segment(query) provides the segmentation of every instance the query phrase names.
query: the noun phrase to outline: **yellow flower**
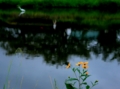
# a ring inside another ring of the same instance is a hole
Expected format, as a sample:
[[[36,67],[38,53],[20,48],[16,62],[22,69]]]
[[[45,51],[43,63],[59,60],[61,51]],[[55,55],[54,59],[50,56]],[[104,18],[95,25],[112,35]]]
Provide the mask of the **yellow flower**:
[[[70,68],[70,67],[71,66],[69,62],[68,65],[66,67],[67,69]]]
[[[75,65],[78,66],[79,66],[83,64],[83,62],[79,62]]]
[[[89,67],[86,65],[82,65],[82,68],[87,69]]]
[[[83,65],[88,65],[88,62],[83,62]]]

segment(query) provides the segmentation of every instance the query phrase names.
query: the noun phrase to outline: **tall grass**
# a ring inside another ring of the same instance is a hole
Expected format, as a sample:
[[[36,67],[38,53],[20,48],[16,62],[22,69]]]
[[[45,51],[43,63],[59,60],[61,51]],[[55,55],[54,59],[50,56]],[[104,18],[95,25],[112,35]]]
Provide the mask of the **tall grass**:
[[[57,6],[55,5],[62,6],[67,5],[71,6],[75,6],[75,7],[79,5],[86,5],[87,4],[91,6],[95,6],[99,4],[100,3],[112,2],[110,1],[115,2],[118,4],[119,3],[120,5],[120,0],[0,0],[0,3],[4,2],[7,3],[8,2],[9,3],[23,5],[28,4],[32,4],[36,5],[40,3],[42,3],[42,5],[46,5],[48,3],[51,3],[52,6]],[[43,3],[46,2],[47,2],[47,3]]]
[[[9,77],[12,65],[14,59],[12,59],[11,58],[10,63],[8,67],[8,71],[5,83],[3,87],[3,89],[9,89],[10,85]],[[15,52],[16,53],[22,53],[22,51],[19,47]],[[22,77],[20,85],[20,89],[21,89],[23,78],[24,77]],[[19,67],[20,65],[21,67],[22,62],[21,60]]]
[[[8,89],[8,80],[11,68],[13,60],[12,61],[11,59],[10,64],[8,68],[8,72],[5,83],[3,89]]]
[[[6,2],[4,1],[13,2],[25,3],[32,2],[41,2],[43,1],[54,2],[52,1],[59,2],[57,1],[62,2],[73,3],[74,2],[75,3],[79,3],[86,4],[84,3],[89,4],[87,3],[93,4],[97,4],[101,2],[108,2],[112,1],[116,2],[120,2],[120,0],[0,0],[0,2]]]

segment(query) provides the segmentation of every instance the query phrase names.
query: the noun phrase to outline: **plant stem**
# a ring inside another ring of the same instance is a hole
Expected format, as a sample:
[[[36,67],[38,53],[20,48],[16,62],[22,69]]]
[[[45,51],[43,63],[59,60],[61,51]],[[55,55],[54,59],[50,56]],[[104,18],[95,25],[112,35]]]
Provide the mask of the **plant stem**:
[[[81,84],[80,83],[80,75],[79,77],[79,89],[80,89]],[[80,69],[80,66],[79,67]]]
[[[22,75],[21,83],[20,84],[20,89],[23,89],[21,88],[22,86],[23,77]]]
[[[52,80],[50,76],[49,76],[52,87],[52,89],[54,89],[52,82]]]
[[[79,83],[79,89],[80,89],[80,78],[79,76],[79,80],[75,72],[74,73],[75,75],[78,80]]]

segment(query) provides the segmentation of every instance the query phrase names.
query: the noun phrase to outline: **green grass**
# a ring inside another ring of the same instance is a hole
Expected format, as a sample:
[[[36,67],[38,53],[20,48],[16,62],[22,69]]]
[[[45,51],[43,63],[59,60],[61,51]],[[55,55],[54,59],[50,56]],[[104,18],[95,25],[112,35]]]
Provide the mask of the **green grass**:
[[[8,68],[8,72],[5,83],[3,87],[3,89],[8,89],[9,84],[8,86],[8,80],[11,68],[12,64],[13,59],[12,61],[11,59],[10,64]]]
[[[22,4],[27,3],[31,3],[35,2],[33,3],[39,2],[37,3],[42,2],[46,2],[44,1],[49,2],[60,2],[72,4],[74,5],[79,3],[80,4],[87,4],[96,5],[102,2],[102,3],[107,2],[114,1],[112,2],[117,2],[118,3],[119,2],[120,4],[120,0],[50,0],[52,1],[48,0],[0,0],[0,2],[8,1],[9,2]]]
[[[53,7],[59,6],[58,7],[60,6],[61,7],[77,7],[87,5],[90,7],[97,6],[101,3],[105,3],[114,2],[118,4],[120,4],[120,0],[0,0],[0,3],[4,3],[3,2],[7,4],[9,4],[15,6],[15,5],[28,6],[28,8],[33,8],[44,7],[48,6]]]
[[[12,65],[12,64],[14,60],[12,60],[14,59],[10,60],[10,63],[8,67],[8,74],[7,74],[5,83],[3,87],[3,89],[9,89],[10,85],[10,82],[9,77]],[[21,53],[22,55],[22,51],[21,48],[17,48],[19,49],[16,49],[15,53]],[[22,77],[20,85],[20,89],[21,89],[22,85],[23,77]],[[22,64],[22,60],[19,65],[20,68]],[[18,76],[20,73],[18,69],[18,71]],[[17,84],[16,82],[15,86]],[[12,89],[14,89],[13,87]],[[17,79],[16,78],[16,80],[17,80]]]
[[[84,24],[92,26],[95,26],[104,27],[104,28],[112,24],[120,24],[120,12],[118,13],[113,14],[107,13],[103,13],[96,11],[92,11],[88,12],[84,11],[70,10],[59,10],[55,9],[57,10],[46,11],[42,10],[44,11],[33,11],[27,10],[23,16],[21,17],[27,20],[23,21],[26,23],[29,23],[29,22],[35,24],[35,23],[31,21],[34,19],[35,19],[39,20],[39,24],[41,23],[45,25],[47,24],[40,21],[42,20],[39,19],[51,20],[51,21],[48,25],[52,24],[52,21],[56,19],[58,23],[59,22],[70,22],[78,24]],[[12,10],[6,11],[0,10],[0,19],[5,22],[8,23],[12,24],[16,24],[16,22],[19,18],[18,16],[20,12],[18,8],[14,9],[16,10]],[[31,20],[28,22],[27,19]]]

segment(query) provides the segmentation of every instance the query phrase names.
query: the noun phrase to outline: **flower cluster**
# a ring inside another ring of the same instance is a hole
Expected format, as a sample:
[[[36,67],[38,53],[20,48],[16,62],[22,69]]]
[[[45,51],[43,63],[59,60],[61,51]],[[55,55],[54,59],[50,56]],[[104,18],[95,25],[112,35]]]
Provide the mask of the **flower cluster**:
[[[78,66],[80,66],[81,65],[83,69],[87,69],[88,67],[88,62],[79,62],[75,65]],[[69,62],[68,65],[66,67],[67,69],[71,67],[71,64]],[[88,72],[85,73],[88,74]]]
[[[88,62],[79,62],[75,65],[79,66],[82,65],[82,68],[87,69],[88,67]]]
[[[81,66],[83,69],[81,72],[80,67],[76,68],[72,68],[73,73],[74,71],[75,77],[75,78],[68,77],[68,78],[65,83],[67,89],[76,89],[76,87],[74,87],[75,83],[78,82],[79,86],[78,85],[79,89],[83,88],[82,87],[83,84],[86,88],[86,89],[90,89],[94,86],[98,84],[98,80],[94,81],[96,82],[91,82],[92,84],[92,86],[88,85],[88,82],[87,84],[86,80],[90,75],[88,73],[88,69],[87,71],[88,67],[88,62],[79,62],[75,65],[77,66]],[[66,67],[67,69],[71,67],[71,65],[69,62]],[[76,72],[79,73],[79,76],[77,76]],[[74,83],[69,83],[72,81],[74,81]]]

